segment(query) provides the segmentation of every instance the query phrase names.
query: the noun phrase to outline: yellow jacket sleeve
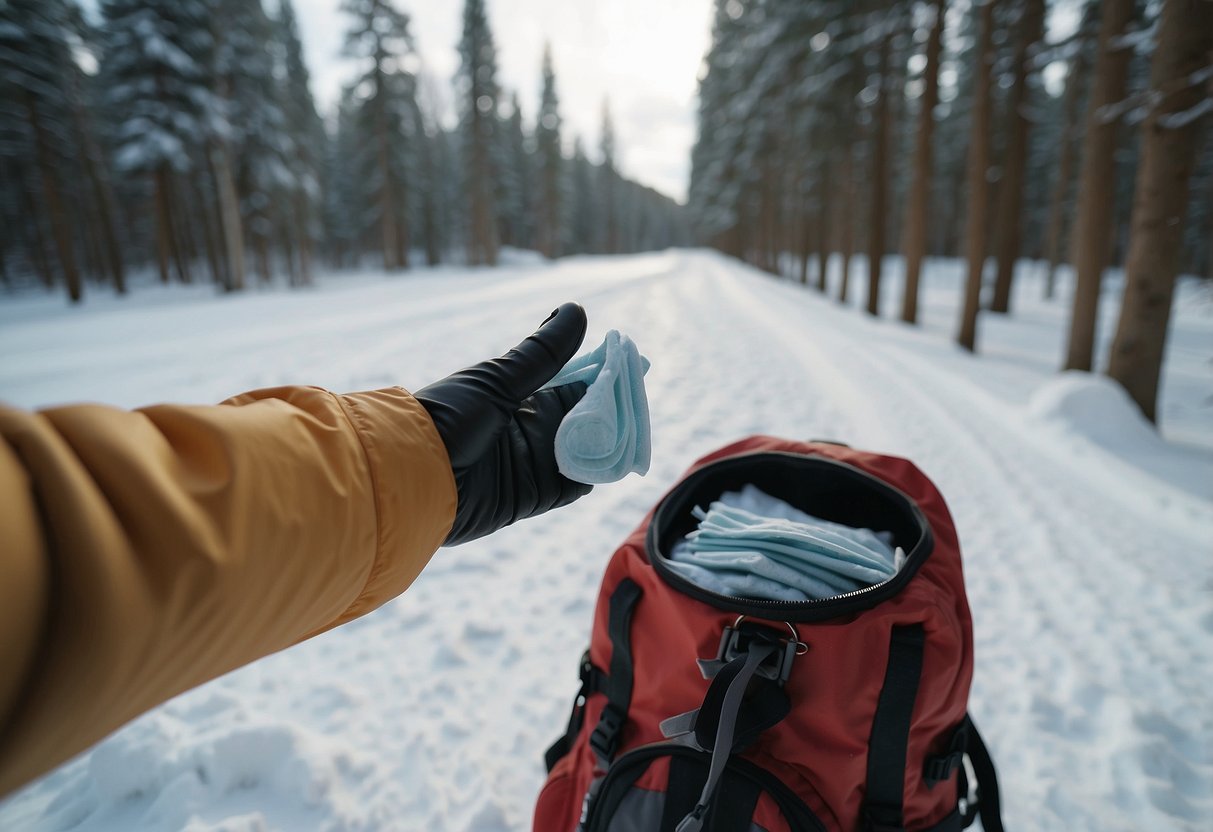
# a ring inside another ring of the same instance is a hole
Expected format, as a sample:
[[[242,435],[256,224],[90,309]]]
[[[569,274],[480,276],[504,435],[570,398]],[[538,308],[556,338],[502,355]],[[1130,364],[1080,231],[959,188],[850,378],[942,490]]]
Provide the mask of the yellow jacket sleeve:
[[[427,412],[402,388],[338,396],[317,388],[291,387],[251,392],[216,406],[158,406],[130,412],[92,404],[33,413],[0,407],[0,650],[0,797],[68,759],[131,719],[182,691],[365,613],[405,591],[443,541],[452,525],[457,497],[447,452]]]

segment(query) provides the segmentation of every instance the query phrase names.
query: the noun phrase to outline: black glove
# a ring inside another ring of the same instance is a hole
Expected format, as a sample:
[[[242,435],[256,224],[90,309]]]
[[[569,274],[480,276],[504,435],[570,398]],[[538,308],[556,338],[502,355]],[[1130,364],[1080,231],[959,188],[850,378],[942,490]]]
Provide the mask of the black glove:
[[[554,438],[558,426],[570,409],[584,396],[587,386],[581,382],[540,390],[575,354],[584,338],[587,324],[584,309],[576,303],[565,303],[552,313],[534,333],[501,358],[487,360],[427,386],[413,394],[431,416],[449,454],[458,492],[458,505],[453,527],[444,545],[455,545],[482,537],[516,521],[568,504],[591,491],[591,487],[568,479],[558,472],[554,452]]]

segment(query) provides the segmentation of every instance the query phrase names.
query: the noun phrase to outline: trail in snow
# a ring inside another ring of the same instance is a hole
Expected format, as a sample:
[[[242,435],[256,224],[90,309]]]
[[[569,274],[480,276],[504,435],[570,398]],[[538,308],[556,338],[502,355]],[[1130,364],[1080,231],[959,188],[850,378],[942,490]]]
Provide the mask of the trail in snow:
[[[563,299],[577,298],[591,314],[590,345],[611,327],[628,332],[654,364],[647,378],[655,444],[650,476],[600,488],[574,506],[438,555],[409,593],[373,615],[218,680],[144,717],[83,757],[0,806],[0,828],[47,830],[443,829],[476,832],[525,829],[542,776],[541,752],[563,727],[602,569],[615,547],[694,457],[751,432],[832,439],[910,457],[940,486],[958,520],[979,651],[972,706],[1000,765],[1008,824],[1015,829],[1067,830],[1206,829],[1213,820],[1213,592],[1213,503],[1031,421],[1018,398],[1047,375],[1031,365],[965,356],[951,349],[929,317],[925,332],[849,312],[803,288],[769,278],[715,255],[694,252],[627,258],[586,258],[531,270],[419,274],[398,280],[330,282],[317,292],[93,309],[76,320],[33,302],[22,312],[0,309],[0,353],[21,358],[0,365],[0,397],[30,405],[86,397],[128,405],[163,399],[214,400],[259,384],[317,383],[346,390],[401,382],[412,387],[507,348]],[[928,316],[955,299],[955,281],[941,271],[928,276]],[[1193,465],[1212,466],[1198,448]]]

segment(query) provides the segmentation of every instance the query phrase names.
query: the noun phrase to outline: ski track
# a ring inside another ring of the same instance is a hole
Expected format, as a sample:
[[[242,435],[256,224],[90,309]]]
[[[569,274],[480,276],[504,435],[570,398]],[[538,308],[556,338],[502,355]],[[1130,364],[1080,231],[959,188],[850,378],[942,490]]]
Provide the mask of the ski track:
[[[655,444],[651,474],[601,488],[573,506],[460,548],[440,551],[409,592],[377,613],[211,683],[152,712],[86,755],[0,807],[0,828],[42,830],[467,830],[525,830],[543,774],[542,751],[564,727],[602,571],[611,552],[695,457],[750,433],[831,439],[912,458],[940,486],[958,523],[975,623],[977,662],[971,707],[999,764],[1007,824],[1019,830],[1207,830],[1213,811],[1213,733],[1208,542],[1191,529],[1207,529],[1213,509],[1199,504],[1192,524],[1163,522],[1151,503],[1115,500],[1056,458],[990,395],[883,336],[893,324],[842,311],[806,289],[760,275],[716,256],[691,253],[628,259],[621,270],[591,260],[493,284],[478,277],[448,289],[426,276],[421,300],[408,304],[406,287],[389,291],[402,305],[367,308],[362,288],[333,298],[336,319],[318,322],[320,341],[292,338],[288,327],[231,344],[205,378],[206,390],[233,383],[232,367],[262,359],[267,368],[242,369],[233,382],[276,383],[313,373],[353,387],[422,382],[511,345],[532,316],[571,296],[585,302],[591,317],[590,346],[611,326],[625,330],[654,361],[648,380]],[[114,349],[87,366],[111,377],[138,366],[137,351]],[[170,363],[149,373],[147,385],[183,389]],[[0,390],[36,375],[25,369],[0,377]]]

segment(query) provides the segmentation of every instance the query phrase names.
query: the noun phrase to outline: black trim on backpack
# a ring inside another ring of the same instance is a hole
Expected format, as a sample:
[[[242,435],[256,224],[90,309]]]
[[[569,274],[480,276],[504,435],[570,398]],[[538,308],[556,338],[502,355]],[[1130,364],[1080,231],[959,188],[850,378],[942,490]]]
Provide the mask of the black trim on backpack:
[[[968,737],[967,752],[977,783],[976,813],[980,818],[984,832],[1004,832],[1001,811],[1000,794],[995,766],[987,748],[971,718],[965,717],[968,724]],[[968,806],[965,815],[965,827],[972,823],[974,815],[974,807]]]
[[[902,591],[934,548],[933,533],[921,509],[908,495],[890,484],[851,465],[822,456],[775,451],[761,451],[728,456],[697,469],[674,487],[656,507],[645,537],[645,556],[663,580],[680,592],[717,608],[762,618],[801,622],[820,621],[868,609]],[[749,483],[816,516],[855,527],[884,529],[894,533],[894,543],[906,552],[906,562],[896,574],[881,583],[830,598],[791,602],[741,598],[707,591],[668,568],[665,553],[696,525],[690,509],[708,504],[726,490],[737,489]]]
[[[677,760],[684,759],[691,777],[692,808],[708,773],[711,755],[676,743],[656,743],[629,750],[616,760],[591,799],[581,829],[585,832],[601,832],[607,827],[627,792],[644,773],[653,760],[665,756],[670,757],[672,778]],[[826,832],[826,827],[805,802],[773,773],[741,757],[731,756],[726,770],[729,781],[726,791],[730,795],[734,794],[736,779],[748,780],[773,798],[778,809],[794,832]]]
[[[619,735],[626,719],[631,700],[633,685],[633,664],[630,631],[632,617],[642,593],[640,586],[630,578],[625,578],[617,585],[609,600],[608,633],[612,646],[609,674],[602,688],[608,699],[597,724],[590,736],[589,743],[601,767],[606,770],[618,749]]]
[[[560,759],[567,755],[583,724],[585,712],[585,704],[591,694],[601,691],[605,684],[606,674],[591,663],[588,648],[582,656],[580,667],[580,687],[574,699],[565,733],[546,750],[544,757],[547,772],[550,773]]]
[[[903,800],[908,742],[913,710],[921,676],[925,633],[922,624],[892,627],[887,669],[873,720],[868,750],[867,781],[862,811],[865,832],[904,832]]]

